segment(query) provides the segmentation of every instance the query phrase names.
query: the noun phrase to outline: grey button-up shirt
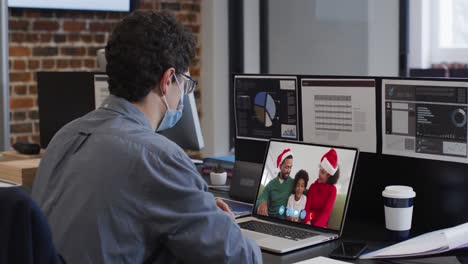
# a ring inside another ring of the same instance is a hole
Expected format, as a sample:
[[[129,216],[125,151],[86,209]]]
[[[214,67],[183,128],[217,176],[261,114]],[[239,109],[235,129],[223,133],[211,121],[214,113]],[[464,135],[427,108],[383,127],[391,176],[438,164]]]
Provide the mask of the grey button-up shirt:
[[[33,199],[38,203],[48,218],[56,247],[68,263],[141,263],[150,259],[155,263],[172,263],[176,262],[193,263],[252,263],[261,262],[261,253],[256,243],[244,237],[236,223],[216,206],[213,195],[207,191],[207,185],[182,149],[164,137],[154,132],[145,115],[132,104],[125,100],[111,95],[100,108],[68,124],[56,134],[49,145],[38,170],[32,192]]]

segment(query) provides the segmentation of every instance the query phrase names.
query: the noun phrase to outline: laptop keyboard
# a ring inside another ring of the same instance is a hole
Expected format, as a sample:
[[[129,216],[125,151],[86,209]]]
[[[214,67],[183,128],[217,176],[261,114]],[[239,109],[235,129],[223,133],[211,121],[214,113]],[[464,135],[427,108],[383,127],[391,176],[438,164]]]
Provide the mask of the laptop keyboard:
[[[238,224],[243,229],[249,230],[270,235],[284,238],[292,240],[300,240],[312,237],[318,235],[313,233],[283,226],[253,220],[244,222]]]

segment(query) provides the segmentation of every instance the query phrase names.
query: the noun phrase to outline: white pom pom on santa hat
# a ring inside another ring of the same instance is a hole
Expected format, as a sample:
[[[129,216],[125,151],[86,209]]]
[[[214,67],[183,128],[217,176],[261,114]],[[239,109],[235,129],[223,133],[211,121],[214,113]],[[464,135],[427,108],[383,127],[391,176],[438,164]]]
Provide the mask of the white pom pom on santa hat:
[[[338,169],[338,159],[336,151],[332,148],[326,153],[322,156],[320,166],[328,173],[333,176],[336,172]]]

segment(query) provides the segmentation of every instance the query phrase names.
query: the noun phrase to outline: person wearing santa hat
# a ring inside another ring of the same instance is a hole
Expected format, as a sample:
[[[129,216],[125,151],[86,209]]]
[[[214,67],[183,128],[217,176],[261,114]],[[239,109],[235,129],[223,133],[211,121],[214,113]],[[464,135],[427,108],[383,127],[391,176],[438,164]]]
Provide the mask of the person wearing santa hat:
[[[319,171],[318,178],[309,188],[307,195],[307,199],[305,208],[306,212],[306,216],[303,221],[304,223],[326,228],[328,227],[328,221],[334,205],[337,191],[335,185],[339,178],[339,174],[338,157],[336,151],[332,148],[322,156],[319,166]]]
[[[258,215],[270,216],[283,217],[279,212],[281,206],[286,206],[289,196],[290,195],[294,185],[294,180],[289,176],[293,165],[293,157],[291,149],[287,148],[282,151],[277,157],[275,166],[279,169],[277,176],[267,184],[262,193],[259,197],[256,204],[258,204],[257,211]]]

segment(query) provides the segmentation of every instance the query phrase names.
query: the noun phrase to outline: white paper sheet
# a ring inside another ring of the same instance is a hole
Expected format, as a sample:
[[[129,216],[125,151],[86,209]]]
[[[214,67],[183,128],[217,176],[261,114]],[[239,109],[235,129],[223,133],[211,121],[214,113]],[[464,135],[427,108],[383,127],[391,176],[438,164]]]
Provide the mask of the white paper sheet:
[[[348,262],[345,262],[332,259],[320,256],[321,257],[318,257],[295,263],[296,264],[348,264]]]
[[[398,80],[382,79],[382,153],[386,154],[419,158],[457,162],[468,163],[468,137],[467,133],[468,105],[468,82],[413,80]]]
[[[94,77],[95,98],[95,107],[96,109],[100,107],[105,99],[109,96],[110,93],[108,87],[107,79],[108,79],[107,75],[103,74],[96,74]]]
[[[304,141],[325,144],[356,147],[365,152],[376,153],[376,147],[377,137],[376,132],[375,79],[302,79],[302,105],[303,135]],[[363,82],[370,83],[371,87],[359,84]]]
[[[360,257],[361,259],[384,258],[391,258],[415,256],[419,256],[445,252],[454,249],[464,247],[468,245],[468,222],[454,227],[435,231],[428,233],[419,236],[396,244],[376,251],[365,254]]]

